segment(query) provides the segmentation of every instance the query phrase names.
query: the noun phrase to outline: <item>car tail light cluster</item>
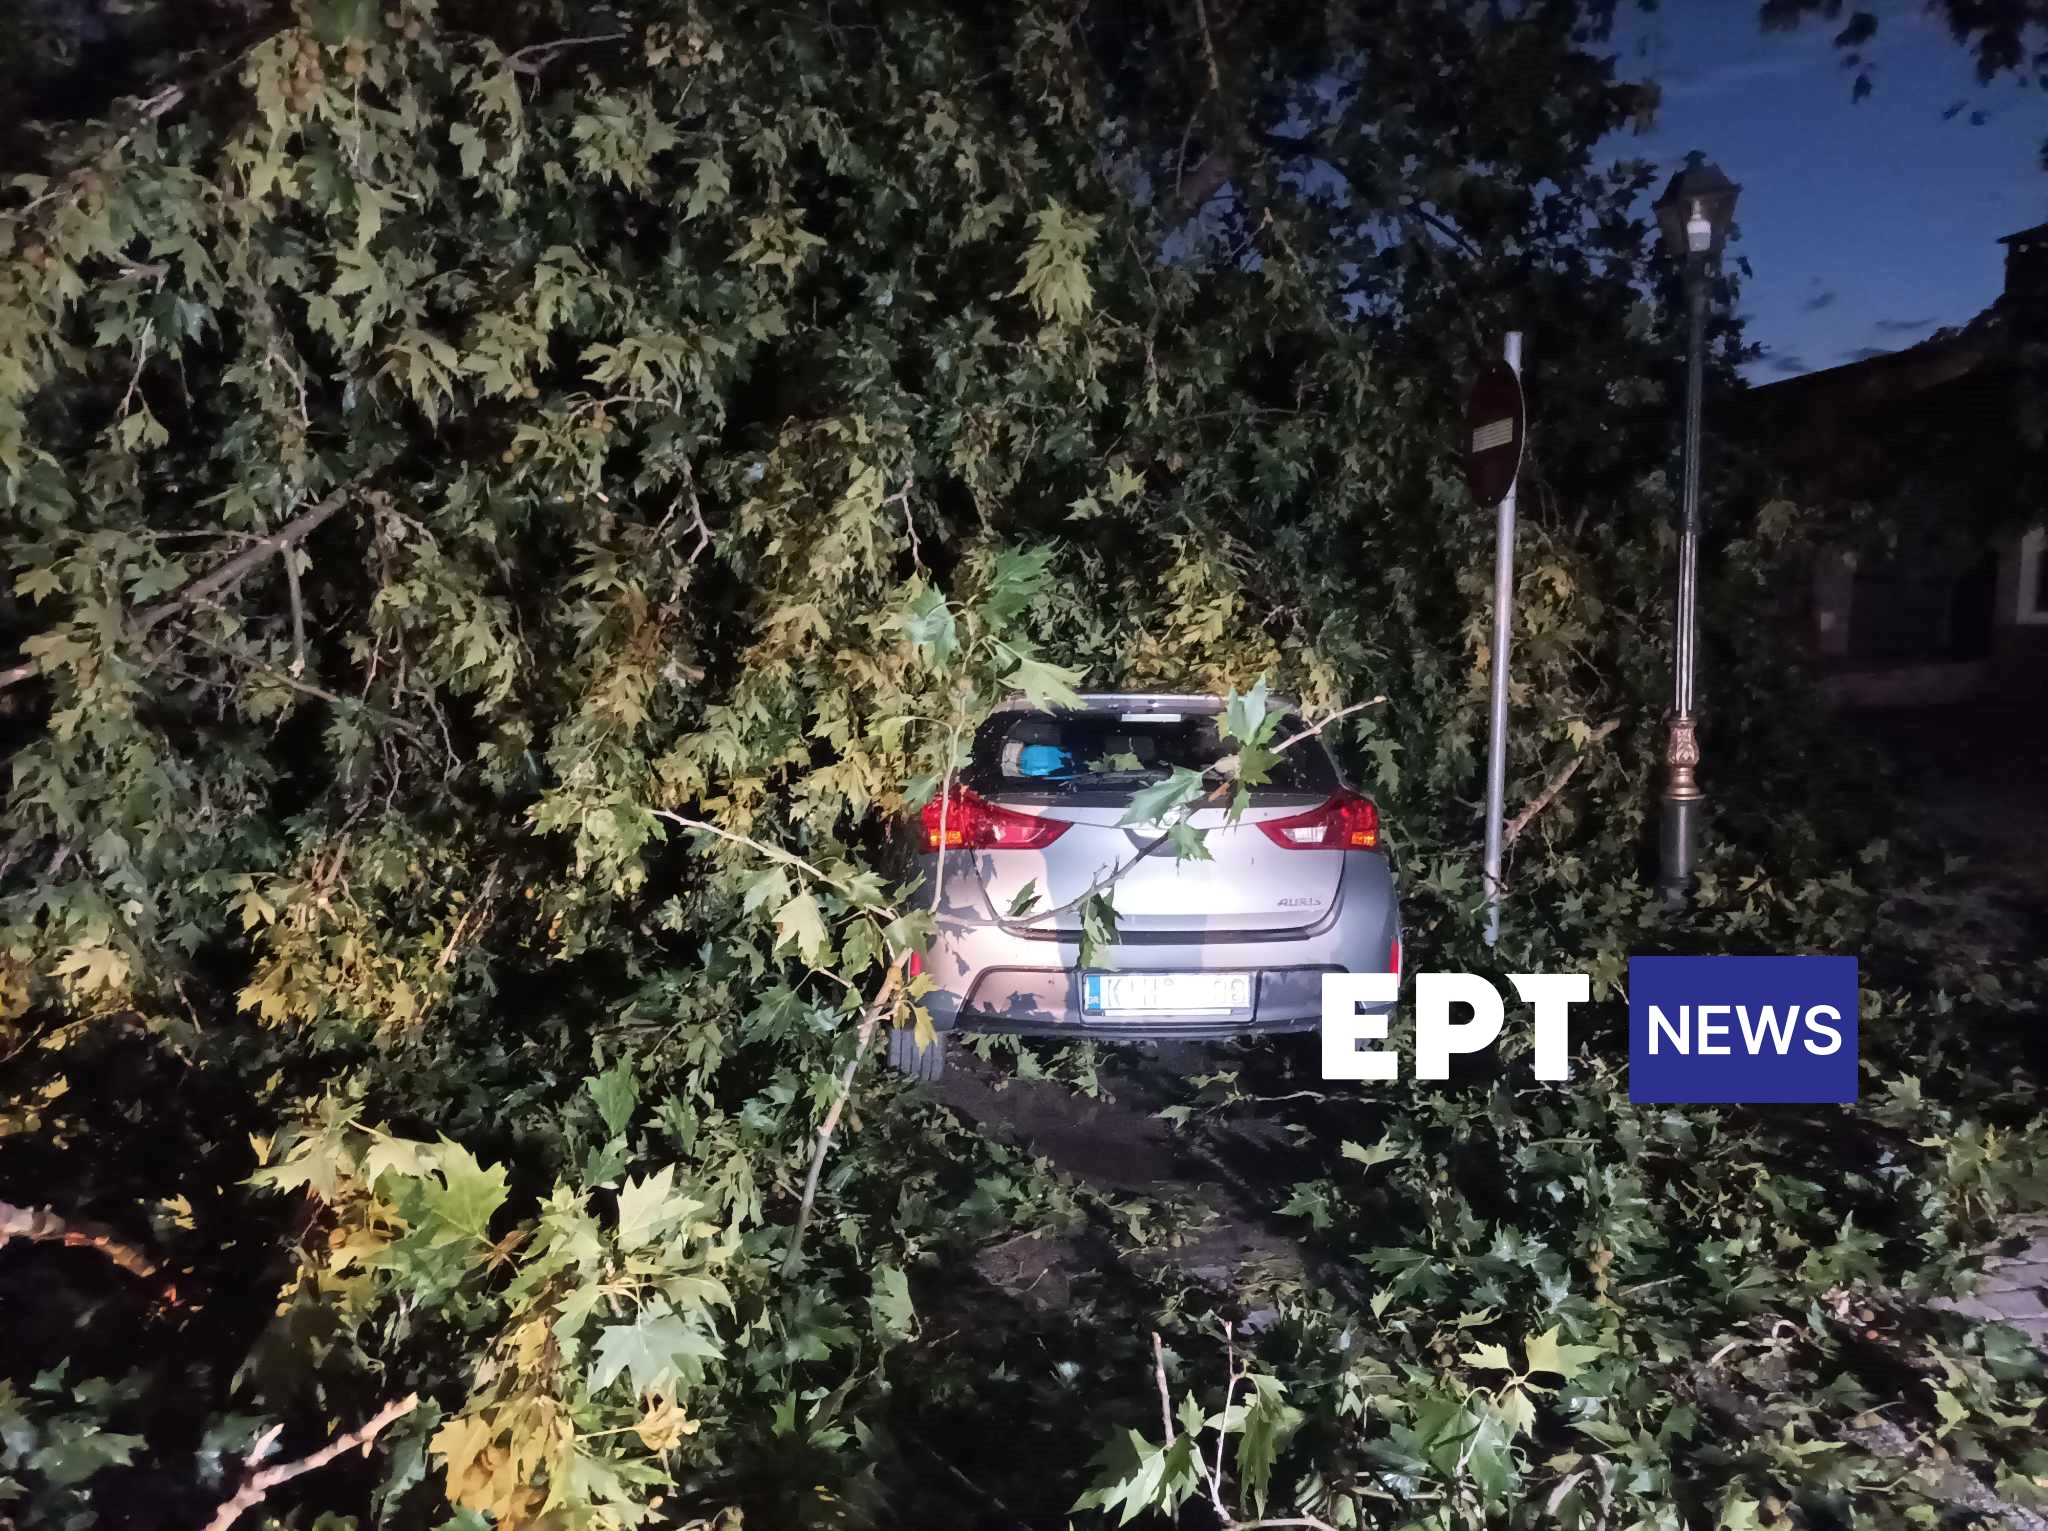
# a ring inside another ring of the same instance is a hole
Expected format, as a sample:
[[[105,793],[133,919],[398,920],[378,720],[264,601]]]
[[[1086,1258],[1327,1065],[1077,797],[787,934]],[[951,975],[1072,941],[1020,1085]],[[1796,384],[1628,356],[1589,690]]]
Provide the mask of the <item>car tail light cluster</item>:
[[[1038,850],[1050,845],[1071,826],[1066,822],[1015,811],[992,804],[970,790],[956,787],[947,799],[935,799],[920,810],[926,851],[935,851],[946,849],[989,850]]]
[[[1370,850],[1379,848],[1379,824],[1376,806],[1369,800],[1348,790],[1340,791],[1319,807],[1293,816],[1259,822],[1257,827],[1277,846],[1295,850]]]

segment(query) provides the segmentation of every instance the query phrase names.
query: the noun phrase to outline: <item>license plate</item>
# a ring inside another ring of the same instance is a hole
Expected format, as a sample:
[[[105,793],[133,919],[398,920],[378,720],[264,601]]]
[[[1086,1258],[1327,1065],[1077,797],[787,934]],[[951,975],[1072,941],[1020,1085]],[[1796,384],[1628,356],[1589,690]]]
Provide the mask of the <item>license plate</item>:
[[[1223,1014],[1252,1008],[1250,973],[1093,973],[1083,973],[1083,1009],[1089,1014],[1151,1013],[1178,1014]]]

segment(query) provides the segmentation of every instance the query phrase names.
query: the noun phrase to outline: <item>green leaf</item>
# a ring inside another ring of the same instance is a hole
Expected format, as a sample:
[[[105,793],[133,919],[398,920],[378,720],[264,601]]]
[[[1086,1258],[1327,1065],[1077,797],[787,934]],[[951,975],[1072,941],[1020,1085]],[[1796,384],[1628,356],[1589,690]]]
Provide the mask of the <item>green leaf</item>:
[[[820,907],[811,893],[803,891],[788,899],[777,909],[773,918],[777,934],[776,948],[792,942],[806,962],[818,962],[828,945],[828,935]]]
[[[1348,1140],[1341,1143],[1340,1154],[1344,1158],[1368,1167],[1397,1160],[1402,1156],[1401,1150],[1395,1147],[1385,1138],[1368,1148]]]
[[[1204,790],[1204,778],[1201,772],[1182,766],[1175,768],[1165,780],[1135,792],[1129,806],[1118,821],[1118,825],[1160,824],[1181,807],[1199,798]]]
[[[1262,675],[1249,693],[1240,696],[1234,688],[1228,694],[1221,733],[1225,738],[1244,744],[1264,742],[1262,731],[1267,725],[1267,682]]]
[[[1237,1473],[1255,1513],[1264,1513],[1273,1468],[1281,1452],[1304,1418],[1299,1410],[1286,1403],[1283,1385],[1274,1376],[1254,1375],[1247,1379],[1253,1390],[1244,1410],[1236,1456]]]
[[[389,1173],[408,1178],[423,1178],[434,1173],[442,1161],[442,1150],[438,1145],[411,1139],[379,1135],[363,1153],[360,1173],[364,1180],[373,1184],[384,1174]]]
[[[1018,653],[1014,668],[1002,677],[1004,684],[1022,694],[1027,701],[1038,707],[1079,707],[1080,701],[1077,689],[1082,677],[1079,671],[1046,663],[1028,655]]]
[[[480,176],[489,147],[482,133],[470,122],[456,122],[449,129],[450,142],[459,150],[462,177],[473,180]]]
[[[330,46],[338,46],[351,40],[374,38],[382,33],[382,10],[376,0],[311,0],[308,13],[313,31],[320,41]]]
[[[1050,200],[1034,220],[1035,236],[1026,253],[1025,271],[1011,294],[1026,296],[1041,317],[1060,323],[1071,323],[1084,316],[1093,302],[1093,293],[1084,260],[1099,231],[1101,218],[1070,212],[1056,200]]]
[[[1532,1433],[1535,1427],[1536,1417],[1534,1401],[1522,1385],[1508,1385],[1493,1403],[1493,1411],[1511,1438]]]
[[[468,1149],[444,1138],[438,1148],[437,1180],[422,1181],[422,1202],[440,1226],[429,1242],[436,1247],[462,1242],[490,1243],[489,1221],[509,1195],[504,1165],[481,1166]]]
[[[1544,1334],[1527,1339],[1525,1343],[1526,1371],[1530,1373],[1552,1373],[1569,1380],[1600,1359],[1605,1352],[1600,1346],[1560,1344],[1556,1341],[1561,1329],[1554,1327]]]
[[[29,568],[17,575],[13,585],[16,593],[32,602],[39,602],[46,597],[61,593],[64,587],[62,581],[53,568],[46,565]]]
[[[1116,914],[1111,893],[1104,892],[1090,895],[1081,904],[1082,932],[1078,962],[1081,967],[1095,966],[1099,961],[1103,952],[1116,943]]]
[[[995,558],[987,592],[977,607],[979,617],[993,632],[1001,633],[1011,621],[1038,600],[1049,580],[1049,565],[1054,549],[1042,544],[1029,549],[1001,551]]]
[[[723,206],[727,202],[731,187],[729,167],[722,157],[714,153],[698,161],[690,195],[686,204],[684,219],[688,221],[701,217],[715,207]]]
[[[1471,1436],[1466,1449],[1465,1469],[1485,1500],[1496,1506],[1505,1504],[1514,1497],[1520,1481],[1512,1449],[1512,1438],[1505,1422],[1488,1412],[1475,1417],[1467,1414]]]
[[[634,1322],[606,1327],[597,1339],[589,1385],[591,1393],[602,1392],[622,1375],[628,1375],[636,1395],[676,1381],[694,1382],[701,1373],[700,1361],[717,1359],[722,1352],[719,1343],[661,1305],[643,1308]]]
[[[1466,1365],[1482,1368],[1514,1373],[1517,1369],[1505,1348],[1497,1343],[1487,1342],[1460,1353],[1459,1360]]]
[[[928,651],[933,662],[943,668],[958,650],[957,623],[952,609],[938,590],[928,587],[919,591],[913,599],[908,611],[897,620],[907,638],[914,644]]]
[[[870,1301],[870,1311],[876,1332],[888,1338],[903,1340],[915,1332],[916,1314],[906,1275],[899,1267],[884,1264],[874,1271]]]
[[[1724,1495],[1714,1524],[1718,1531],[1762,1531],[1759,1502],[1741,1489],[1739,1485],[1731,1484]]]
[[[1172,1515],[1199,1486],[1192,1434],[1181,1434],[1171,1447],[1153,1445],[1135,1430],[1125,1430],[1111,1439],[1093,1460],[1101,1469],[1088,1490],[1073,1505],[1075,1511],[1091,1508],[1117,1512],[1119,1525],[1127,1524],[1147,1510]]]
[[[1038,902],[1040,898],[1035,879],[1030,879],[1009,903],[1007,913],[1013,918],[1020,917],[1029,912]]]
[[[619,1190],[616,1240],[621,1249],[634,1250],[651,1243],[703,1210],[703,1203],[674,1190],[674,1165],[667,1165],[651,1176],[629,1181]]]
[[[1943,1388],[1933,1388],[1934,1401],[1942,1423],[1937,1434],[1945,1436],[1970,1418],[1970,1410],[1948,1390]]]
[[[624,1133],[631,1121],[639,1096],[638,1086],[631,1063],[622,1058],[608,1070],[586,1081],[586,1087],[606,1127],[615,1135]]]
[[[790,884],[786,873],[780,866],[770,866],[760,871],[747,883],[742,900],[742,911],[751,913],[766,904],[773,903],[778,907],[790,898]]]

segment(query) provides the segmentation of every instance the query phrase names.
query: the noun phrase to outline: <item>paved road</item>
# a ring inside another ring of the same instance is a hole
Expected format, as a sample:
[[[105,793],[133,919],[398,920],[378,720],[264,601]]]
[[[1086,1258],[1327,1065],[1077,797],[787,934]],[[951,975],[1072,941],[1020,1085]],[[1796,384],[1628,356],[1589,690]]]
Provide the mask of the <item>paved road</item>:
[[[2024,1332],[2036,1347],[2048,1355],[2048,1219],[2039,1219],[2017,1225],[2011,1237],[1999,1244],[1985,1259],[1985,1277],[1977,1293],[1966,1299],[1938,1302],[1938,1306],[1981,1320],[2001,1320]]]

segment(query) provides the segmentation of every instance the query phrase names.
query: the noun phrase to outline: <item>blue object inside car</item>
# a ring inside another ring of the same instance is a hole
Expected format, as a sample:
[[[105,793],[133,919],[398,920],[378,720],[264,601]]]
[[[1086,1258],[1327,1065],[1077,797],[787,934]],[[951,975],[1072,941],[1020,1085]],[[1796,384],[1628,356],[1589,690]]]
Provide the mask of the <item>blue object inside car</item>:
[[[1071,757],[1065,749],[1056,745],[1032,744],[1021,747],[1017,761],[1017,774],[1026,777],[1050,777],[1071,771]]]

